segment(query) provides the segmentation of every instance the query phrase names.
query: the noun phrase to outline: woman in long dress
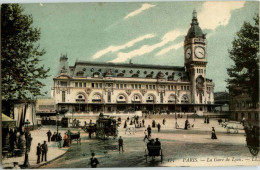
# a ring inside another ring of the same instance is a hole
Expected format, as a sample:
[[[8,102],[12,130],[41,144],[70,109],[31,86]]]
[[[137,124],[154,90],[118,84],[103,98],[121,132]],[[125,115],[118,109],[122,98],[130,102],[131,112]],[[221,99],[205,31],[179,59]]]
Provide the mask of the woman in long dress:
[[[212,127],[212,130],[211,139],[217,139],[214,127]]]
[[[66,133],[65,133],[63,138],[64,140],[63,147],[67,147],[68,145],[68,137]]]

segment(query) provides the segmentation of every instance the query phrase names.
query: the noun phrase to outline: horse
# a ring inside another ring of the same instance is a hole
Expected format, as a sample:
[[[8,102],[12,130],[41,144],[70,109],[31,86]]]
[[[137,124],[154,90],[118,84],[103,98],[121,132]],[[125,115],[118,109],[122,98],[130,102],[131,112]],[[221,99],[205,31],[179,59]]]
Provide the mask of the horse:
[[[79,142],[81,146],[81,143],[80,132],[77,133],[73,133],[70,135],[70,139],[72,143],[72,140],[76,140],[78,145]]]
[[[128,130],[131,135],[131,130],[134,134],[136,131],[136,129],[135,124],[129,125],[131,124],[127,125],[126,129],[125,130],[125,135]]]

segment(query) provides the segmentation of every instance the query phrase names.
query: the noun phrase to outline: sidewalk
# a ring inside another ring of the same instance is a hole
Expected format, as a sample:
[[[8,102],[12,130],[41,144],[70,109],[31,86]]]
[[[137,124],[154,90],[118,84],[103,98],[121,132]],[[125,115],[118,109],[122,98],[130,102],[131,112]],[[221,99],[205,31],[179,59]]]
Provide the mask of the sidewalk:
[[[31,131],[31,133],[33,140],[32,139],[31,149],[29,153],[29,161],[30,167],[28,168],[36,168],[47,163],[56,159],[66,153],[66,151],[70,148],[58,148],[56,142],[47,142],[48,146],[47,158],[47,162],[44,162],[44,161],[39,164],[37,164],[37,156],[36,154],[38,142],[39,143],[43,144],[44,139],[46,142],[47,140],[47,136],[46,134],[48,130],[51,130],[52,134],[54,131],[54,129],[48,129],[44,127],[39,130],[37,130]],[[24,164],[24,160],[25,156],[24,155],[20,157],[16,157],[6,158],[2,160],[2,168],[4,169],[8,168],[8,169],[13,167],[13,162],[18,162],[19,166],[21,166]],[[65,131],[64,130],[60,130],[61,134],[64,134]]]

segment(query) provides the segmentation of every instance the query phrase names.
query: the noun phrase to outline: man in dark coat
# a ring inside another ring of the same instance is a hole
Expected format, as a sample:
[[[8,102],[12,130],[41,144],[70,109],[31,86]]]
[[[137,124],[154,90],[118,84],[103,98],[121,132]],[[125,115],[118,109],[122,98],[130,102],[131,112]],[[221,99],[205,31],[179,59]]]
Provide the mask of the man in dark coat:
[[[212,127],[212,130],[211,139],[217,139],[214,127]]]
[[[50,142],[51,136],[52,134],[50,130],[45,134],[47,134],[48,140],[48,142]]]
[[[27,139],[27,143],[26,141],[28,151],[30,152],[31,145],[33,138],[31,137],[31,133],[29,132]]]
[[[145,120],[144,119],[142,120],[143,128],[145,126],[144,123],[145,125]]]
[[[62,138],[60,133],[58,133],[56,137],[56,141],[58,142],[58,147],[61,148],[61,144]]]
[[[96,168],[99,163],[100,162],[96,159],[98,158],[93,157],[96,155],[94,153],[90,154],[92,155],[92,158],[90,158],[90,163],[88,164],[90,164],[92,168]]]
[[[156,146],[161,146],[161,144],[158,138],[156,138],[156,140],[154,144]]]
[[[147,129],[148,135],[148,137],[151,137],[151,128],[149,124]]]
[[[165,125],[166,119],[164,117],[163,121],[163,125]]]
[[[187,130],[188,128],[188,120],[185,121],[185,125],[184,129]]]
[[[48,147],[46,143],[46,141],[43,141],[45,142],[41,145],[42,149],[42,157],[41,161],[43,161],[43,157],[45,157],[45,161],[47,161],[47,157]]]
[[[161,125],[160,124],[160,123],[157,124],[158,132],[160,132]]]
[[[40,157],[42,150],[40,143],[38,143],[37,150],[37,154],[36,152],[37,156],[37,164],[41,163],[40,162]]]
[[[123,152],[124,152],[123,145],[123,138],[122,140],[121,135],[118,141],[119,147],[119,151],[120,153],[120,149],[121,147]]]

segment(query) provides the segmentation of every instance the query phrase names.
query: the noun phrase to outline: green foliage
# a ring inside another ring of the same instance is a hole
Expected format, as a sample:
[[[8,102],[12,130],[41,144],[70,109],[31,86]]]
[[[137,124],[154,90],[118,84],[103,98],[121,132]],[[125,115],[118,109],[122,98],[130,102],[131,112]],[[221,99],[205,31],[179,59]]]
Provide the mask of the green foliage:
[[[3,4],[1,7],[1,31],[1,38],[2,47],[1,45],[2,55],[1,61],[2,67],[2,99],[7,100],[22,99],[26,99],[31,98],[38,95],[42,95],[41,88],[45,85],[39,80],[48,77],[47,73],[49,69],[45,69],[44,66],[39,66],[40,61],[39,57],[44,55],[46,51],[41,50],[37,42],[40,38],[40,29],[32,27],[33,19],[31,15],[23,15],[23,9],[20,5],[16,4]]]
[[[237,36],[232,43],[233,47],[231,50],[229,50],[230,57],[234,62],[236,64],[227,69],[230,78],[227,80],[230,90],[237,95],[237,94],[241,94],[241,90],[248,92],[251,97],[252,95],[252,101],[256,104],[259,100],[259,17],[257,14],[254,20],[254,25],[250,24],[249,22],[245,22],[239,32],[237,32]]]

